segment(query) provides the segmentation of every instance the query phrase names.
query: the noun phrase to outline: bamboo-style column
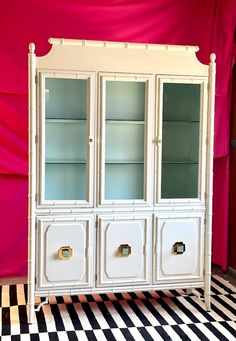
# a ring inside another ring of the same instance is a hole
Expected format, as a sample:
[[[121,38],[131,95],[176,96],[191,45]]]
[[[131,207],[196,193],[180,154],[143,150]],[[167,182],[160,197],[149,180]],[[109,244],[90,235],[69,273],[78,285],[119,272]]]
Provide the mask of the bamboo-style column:
[[[34,317],[34,299],[35,265],[35,206],[36,184],[36,149],[35,145],[36,129],[36,98],[35,79],[36,59],[34,51],[35,51],[35,46],[33,43],[29,43],[28,66],[28,76],[29,74],[28,83],[28,150],[28,291],[27,304],[28,322],[32,324]]]
[[[216,64],[215,65],[216,56],[213,52],[210,56],[209,72],[208,105],[207,130],[207,143],[206,168],[207,172],[206,177],[206,215],[205,219],[206,223],[205,240],[205,288],[204,293],[205,303],[207,311],[210,311],[211,307],[210,305],[211,271],[211,262],[212,234],[212,213],[213,191],[213,160],[214,138],[214,127],[215,95],[215,86]]]

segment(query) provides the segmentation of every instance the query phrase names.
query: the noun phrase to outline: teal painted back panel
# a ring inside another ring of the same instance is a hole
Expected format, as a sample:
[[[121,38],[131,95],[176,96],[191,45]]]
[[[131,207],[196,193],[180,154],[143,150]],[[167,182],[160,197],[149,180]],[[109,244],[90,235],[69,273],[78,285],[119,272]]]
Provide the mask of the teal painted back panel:
[[[106,81],[106,119],[127,120],[144,120],[145,104],[145,82],[119,81]]]
[[[163,131],[162,142],[163,140],[162,158],[163,162],[198,162],[199,156],[199,122],[174,122],[168,121],[163,123]]]
[[[161,198],[198,198],[198,174],[199,152],[199,139],[201,96],[201,84],[164,83],[163,86],[163,104],[162,149],[162,171],[161,194]]]
[[[139,162],[143,162],[144,158],[144,124],[138,124],[130,122],[118,122],[106,121],[106,135],[105,156],[106,162],[119,161],[128,162],[132,162],[136,161]]]
[[[201,88],[200,84],[170,83],[164,83],[163,86],[163,116],[164,120],[176,121],[199,121],[200,117],[200,94]]]
[[[197,198],[198,194],[198,164],[162,164],[162,180],[161,197],[164,198]]]
[[[144,198],[143,179],[144,168],[143,164],[106,164],[105,171],[105,199],[108,200],[142,199]]]
[[[86,119],[87,105],[87,80],[79,79],[53,78],[48,77],[45,81],[46,95],[46,118],[64,118],[68,119],[72,118],[77,119]]]
[[[87,121],[79,121],[63,122],[63,120],[58,122],[51,120],[46,123],[45,149],[46,161],[60,161],[64,162],[71,161],[75,161],[86,162],[87,131],[86,133]]]
[[[86,200],[86,164],[45,164],[45,200]]]

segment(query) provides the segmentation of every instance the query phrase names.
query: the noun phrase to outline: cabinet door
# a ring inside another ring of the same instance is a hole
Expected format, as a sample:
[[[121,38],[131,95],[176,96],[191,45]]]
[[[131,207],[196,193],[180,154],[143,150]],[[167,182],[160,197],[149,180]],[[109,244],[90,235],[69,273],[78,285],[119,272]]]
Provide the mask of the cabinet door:
[[[150,231],[151,217],[147,216],[99,216],[98,249],[98,277],[97,282],[98,286],[114,286],[137,285],[140,283],[149,283],[149,253],[150,244],[149,240],[150,236]]]
[[[150,113],[153,94],[153,81],[151,76],[131,75],[123,75],[117,74],[109,75],[101,74],[100,77],[100,134],[101,152],[99,157],[100,167],[100,175],[99,179],[100,187],[100,191],[98,200],[102,205],[137,204],[148,204],[151,200],[149,186],[151,166],[151,144],[152,140],[151,127],[152,126]]]
[[[40,167],[39,200],[41,205],[74,205],[91,206],[93,202],[92,194],[93,192],[93,183],[92,176],[94,152],[93,154],[94,126],[93,114],[94,108],[93,102],[94,92],[94,83],[93,74],[65,74],[53,72],[55,73],[40,73],[40,93],[39,100],[40,144],[39,149],[40,159]]]
[[[58,217],[54,218],[48,217],[42,217],[38,219],[37,244],[37,285],[36,283],[37,289],[45,289],[50,288],[50,290],[63,288],[86,287],[91,286],[92,256],[92,217],[85,216],[83,217]]]
[[[154,282],[158,283],[162,281],[169,283],[173,281],[180,281],[203,280],[203,226],[204,214],[192,214],[185,215],[187,214],[163,215],[156,217],[154,247]]]
[[[207,84],[205,79],[199,79],[177,78],[163,78],[158,79],[159,119],[157,137],[158,142],[156,175],[157,193],[156,202],[167,201],[176,201],[195,202],[204,200],[205,180],[204,181],[205,167],[205,147],[206,133],[207,103]]]

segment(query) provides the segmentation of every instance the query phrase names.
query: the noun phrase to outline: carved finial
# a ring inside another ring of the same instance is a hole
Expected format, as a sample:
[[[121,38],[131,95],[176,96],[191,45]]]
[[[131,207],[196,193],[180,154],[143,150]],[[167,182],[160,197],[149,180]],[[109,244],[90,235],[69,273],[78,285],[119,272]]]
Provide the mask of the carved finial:
[[[30,43],[29,46],[29,52],[33,54],[35,50],[35,44],[34,43]]]
[[[211,53],[210,56],[210,61],[211,63],[215,63],[216,59],[216,54],[215,53]]]

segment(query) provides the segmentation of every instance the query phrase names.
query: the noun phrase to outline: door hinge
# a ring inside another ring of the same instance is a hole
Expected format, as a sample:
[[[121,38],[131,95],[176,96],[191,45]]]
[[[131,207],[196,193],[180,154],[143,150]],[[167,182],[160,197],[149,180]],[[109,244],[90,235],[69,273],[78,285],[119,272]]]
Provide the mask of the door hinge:
[[[35,135],[35,143],[38,143],[38,135]]]
[[[35,193],[35,201],[37,202],[38,197],[38,193]]]
[[[36,74],[35,77],[35,82],[37,85],[38,78]]]
[[[95,224],[95,228],[98,228],[98,221],[96,221]]]

